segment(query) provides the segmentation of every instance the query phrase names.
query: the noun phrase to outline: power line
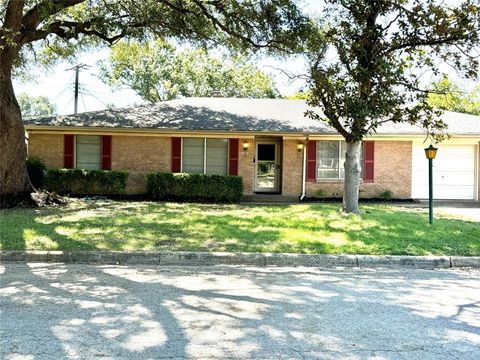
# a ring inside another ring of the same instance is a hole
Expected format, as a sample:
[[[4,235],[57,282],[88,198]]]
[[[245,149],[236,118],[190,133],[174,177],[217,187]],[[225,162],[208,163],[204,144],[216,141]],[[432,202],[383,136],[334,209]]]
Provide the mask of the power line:
[[[84,108],[85,113],[87,110],[83,95],[83,93],[80,93],[80,95]]]
[[[66,110],[68,106],[71,102],[72,102],[73,98],[74,97],[70,98],[70,100],[66,103],[62,109],[63,110],[58,113],[63,113],[65,109]]]
[[[100,88],[93,86],[87,85],[83,86],[88,90],[98,94],[100,94],[105,97],[108,97],[114,99],[118,99],[118,95],[115,95],[114,93],[103,90],[100,90]]]
[[[78,114],[78,105],[79,85],[79,75],[80,69],[85,69],[90,67],[89,65],[85,64],[78,64],[73,67],[69,69],[66,71],[70,71],[74,70],[75,71],[74,100],[74,114]]]
[[[105,106],[108,107],[108,104],[104,102],[95,95],[87,90],[86,89],[85,95],[91,96],[101,103]]]
[[[52,99],[52,101],[56,99],[64,93],[65,93],[66,90],[70,88],[70,84],[66,84],[68,85],[65,85],[61,91],[55,96]]]
[[[102,99],[109,102],[115,102],[119,100],[119,97],[114,95],[108,95],[86,88],[81,88],[85,91],[84,94],[94,97],[99,101],[103,103]]]

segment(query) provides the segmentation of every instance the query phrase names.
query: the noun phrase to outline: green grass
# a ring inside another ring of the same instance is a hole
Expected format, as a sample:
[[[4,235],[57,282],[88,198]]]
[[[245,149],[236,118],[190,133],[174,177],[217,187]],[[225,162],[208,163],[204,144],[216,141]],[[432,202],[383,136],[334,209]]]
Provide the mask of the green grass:
[[[268,252],[318,253],[438,255],[480,255],[480,223],[451,216],[437,215],[435,223],[429,226],[426,211],[383,205],[362,205],[362,215],[346,215],[339,212],[339,204],[310,204],[259,206],[251,205],[219,205],[137,202],[85,202],[77,200],[66,207],[54,208],[4,210],[0,212],[0,249],[73,250],[164,250]]]

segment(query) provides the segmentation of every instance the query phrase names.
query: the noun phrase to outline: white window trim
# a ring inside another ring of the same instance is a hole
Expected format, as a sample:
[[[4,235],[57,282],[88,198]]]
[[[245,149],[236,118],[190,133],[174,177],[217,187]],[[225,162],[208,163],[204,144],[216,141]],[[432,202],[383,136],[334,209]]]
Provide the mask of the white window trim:
[[[206,174],[207,158],[207,138],[204,138],[204,145],[203,168],[203,174]]]
[[[207,161],[207,139],[210,139],[204,136],[203,141],[204,146],[203,161],[203,174],[206,175]],[[226,176],[228,176],[230,172],[229,166],[230,164],[230,139],[228,138],[223,138],[227,140],[227,157]],[[180,163],[181,161],[180,168],[182,174],[183,172],[183,143],[184,137],[182,137],[181,140],[181,154]],[[217,138],[210,138],[213,139],[219,139]]]
[[[74,146],[73,149],[73,157],[74,169],[77,169],[77,135],[73,135]]]

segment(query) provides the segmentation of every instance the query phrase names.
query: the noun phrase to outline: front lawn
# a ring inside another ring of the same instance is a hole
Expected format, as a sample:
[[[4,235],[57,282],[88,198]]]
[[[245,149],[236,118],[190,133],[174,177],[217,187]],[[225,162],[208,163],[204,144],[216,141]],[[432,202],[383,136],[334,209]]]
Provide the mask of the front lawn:
[[[0,249],[73,250],[151,250],[174,251],[178,250],[205,251],[317,253],[437,255],[480,255],[480,223],[468,221],[450,216],[437,217],[433,225],[429,225],[425,210],[408,209],[385,205],[362,205],[362,216],[340,214],[338,204],[310,204],[262,206],[254,205],[215,205],[143,202],[89,202],[75,200],[71,205],[58,208],[4,210],[0,212]]]

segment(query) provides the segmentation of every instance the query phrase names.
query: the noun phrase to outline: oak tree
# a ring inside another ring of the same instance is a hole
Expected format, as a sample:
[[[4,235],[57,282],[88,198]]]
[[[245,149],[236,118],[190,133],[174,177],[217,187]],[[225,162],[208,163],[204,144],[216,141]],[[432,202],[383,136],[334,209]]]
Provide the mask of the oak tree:
[[[432,0],[326,0],[323,22],[325,30],[324,37],[328,44],[327,51],[320,57],[317,51],[307,52],[311,65],[309,77],[311,95],[308,101],[310,105],[320,107],[322,112],[313,110],[307,113],[314,119],[324,120],[346,139],[347,146],[344,187],[344,211],[355,213],[359,211],[358,203],[360,175],[360,159],[362,140],[377,131],[383,123],[407,123],[420,126],[430,135],[441,134],[445,129],[445,125],[439,117],[439,113],[428,103],[428,96],[431,91],[422,81],[422,73],[439,75],[439,63],[447,63],[466,78],[477,78],[479,69],[480,5],[478,0],[466,0],[451,2]]]
[[[232,47],[258,49],[264,48],[273,51],[290,51],[298,46],[308,22],[292,0],[235,0],[215,1],[193,0],[0,0],[0,186],[0,197],[25,194],[32,190],[25,166],[26,151],[24,130],[21,115],[12,84],[12,72],[23,60],[32,58],[29,52],[33,49],[36,53],[41,45],[45,45],[47,53],[65,56],[73,55],[82,48],[95,46],[101,43],[112,44],[125,37],[146,38],[152,34],[164,38],[172,38],[212,44],[220,44]]]
[[[33,96],[26,93],[21,93],[18,97],[18,101],[21,112],[23,118],[29,117],[42,116],[51,116],[55,115],[56,111],[56,107],[54,103],[52,103],[48,97],[42,95],[40,96]]]
[[[446,110],[471,114],[480,116],[480,86],[476,86],[472,91],[467,91],[460,86],[451,81],[447,75],[443,75],[441,79],[434,83],[428,97],[428,102],[432,107]]]
[[[278,92],[275,87],[273,78],[261,70],[245,56],[225,54],[213,55],[203,48],[193,48],[179,49],[172,44],[161,39],[151,42],[121,41],[113,46],[108,60],[101,61],[100,76],[105,83],[116,88],[125,86],[132,89],[146,101],[154,103],[174,99],[180,96],[187,97],[208,97],[218,94],[225,97],[270,98],[278,97]]]

